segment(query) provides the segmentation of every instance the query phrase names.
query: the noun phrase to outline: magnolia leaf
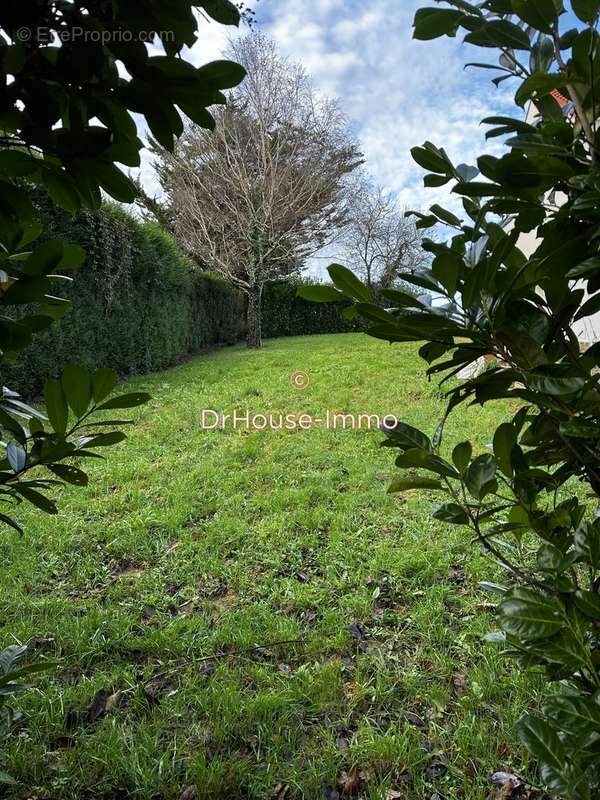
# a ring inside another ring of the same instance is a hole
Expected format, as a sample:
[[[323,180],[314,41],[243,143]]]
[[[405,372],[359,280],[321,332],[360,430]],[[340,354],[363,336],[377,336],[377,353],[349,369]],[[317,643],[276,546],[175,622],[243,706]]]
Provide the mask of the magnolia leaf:
[[[53,430],[59,433],[64,434],[66,430],[68,418],[68,408],[62,388],[62,384],[54,380],[50,380],[45,384],[44,391],[45,407],[48,418]]]
[[[347,299],[344,293],[333,287],[322,285],[315,285],[311,286],[300,286],[297,290],[297,296],[309,301],[316,302],[321,302],[342,301]]]
[[[328,268],[328,272],[337,289],[338,289],[346,295],[355,299],[369,303],[371,300],[370,294],[368,289],[350,270],[343,266],[338,264],[331,264]]]
[[[394,493],[414,489],[427,489],[444,490],[444,487],[440,481],[434,479],[423,477],[411,477],[397,476],[393,478],[387,493]]]
[[[413,38],[420,40],[431,40],[446,35],[451,36],[455,35],[461,20],[464,16],[460,11],[442,8],[422,8],[417,10],[414,20],[414,31]]]
[[[564,748],[558,736],[548,723],[538,717],[527,715],[517,723],[517,729],[521,739],[531,754],[543,764],[547,765],[560,772],[565,766],[565,753]]]
[[[472,445],[468,440],[457,445],[454,449],[452,455],[452,459],[454,464],[461,473],[465,471],[471,459],[472,451]]]
[[[88,408],[91,398],[91,378],[89,372],[85,367],[74,364],[67,364],[63,370],[62,383],[63,392],[69,406],[78,418],[82,416]]]
[[[474,459],[468,467],[465,472],[464,478],[466,486],[473,497],[478,500],[483,498],[493,483],[497,467],[496,461],[491,454],[483,454]]]
[[[136,407],[149,401],[152,397],[148,394],[143,392],[137,392],[118,396],[110,399],[97,407],[97,410],[119,409]]]
[[[557,19],[557,11],[554,0],[512,0],[512,9],[524,22],[536,29],[545,33],[551,34],[553,31],[553,26]]]
[[[94,374],[92,380],[92,394],[94,402],[98,403],[105,399],[111,392],[118,382],[118,376],[115,370],[108,368],[99,368]]]
[[[574,12],[581,21],[591,24],[595,22],[600,12],[600,0],[572,0],[572,7]]]
[[[494,454],[497,460],[500,470],[508,477],[512,477],[513,471],[511,460],[511,451],[517,441],[517,432],[514,426],[510,423],[504,423],[497,428],[495,433],[493,442]]]
[[[505,598],[498,608],[499,615],[503,629],[507,633],[523,639],[534,640],[548,638],[558,633],[564,625],[560,615],[560,607],[557,601],[549,598],[537,591],[524,588],[516,588],[508,592]]]
[[[434,518],[444,522],[460,525],[466,525],[469,521],[468,515],[464,508],[453,502],[442,504],[433,514]]]

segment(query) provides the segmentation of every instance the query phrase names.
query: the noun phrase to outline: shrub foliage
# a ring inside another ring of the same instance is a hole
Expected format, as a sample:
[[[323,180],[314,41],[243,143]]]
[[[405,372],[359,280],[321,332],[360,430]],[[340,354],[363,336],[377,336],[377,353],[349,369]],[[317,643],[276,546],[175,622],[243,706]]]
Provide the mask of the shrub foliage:
[[[357,317],[349,318],[344,313],[350,306],[348,301],[320,305],[312,303],[298,295],[298,289],[302,284],[297,281],[282,281],[265,285],[263,304],[263,334],[265,338],[332,333],[341,333],[365,330],[364,321]]]
[[[87,0],[43,0],[35,3],[4,3],[0,5],[0,302],[0,363],[17,358],[39,332],[49,328],[69,307],[67,299],[56,295],[55,285],[69,280],[64,271],[81,265],[84,253],[81,247],[55,238],[27,250],[41,232],[25,182],[43,186],[58,205],[71,212],[101,206],[101,189],[117,200],[132,202],[136,187],[117,164],[139,167],[142,145],[131,111],[142,114],[156,139],[169,149],[183,130],[182,114],[209,128],[215,124],[208,107],[226,101],[222,91],[242,81],[244,69],[230,62],[218,61],[198,68],[178,57],[184,46],[192,47],[197,39],[196,5],[219,23],[238,24],[240,13],[231,0],[176,0],[170,3],[100,3]],[[6,455],[0,461],[1,522],[19,528],[11,515],[14,504],[25,500],[52,514],[57,509],[48,494],[57,482],[84,485],[88,478],[81,468],[64,463],[65,459],[95,456],[91,448],[118,443],[125,435],[117,430],[96,435],[87,432],[102,424],[89,417],[103,399],[105,409],[128,407],[147,401],[146,396],[110,401],[105,399],[117,381],[117,373],[104,367],[92,375],[84,366],[69,365],[62,371],[61,380],[45,383],[46,414],[25,405],[14,391],[4,388],[0,397],[0,443]],[[5,698],[17,691],[22,670],[18,665],[20,656],[8,647],[0,655],[1,684]],[[151,55],[145,43],[144,31],[170,31],[168,41],[162,40],[165,55]],[[0,772],[0,783],[10,779]]]
[[[53,326],[38,334],[34,343],[22,353],[17,364],[3,369],[7,379],[23,393],[30,395],[38,393],[47,377],[56,377],[57,364],[75,361],[92,370],[100,366],[110,367],[122,374],[147,372],[167,367],[189,354],[218,343],[232,343],[244,335],[244,297],[219,279],[202,272],[180,252],[169,235],[154,223],[141,224],[116,206],[105,205],[97,212],[82,211],[72,217],[58,209],[45,196],[36,199],[37,210],[46,227],[45,238],[60,238],[81,243],[86,251],[86,259],[62,294],[71,302],[71,311]]]
[[[34,342],[21,353],[16,364],[3,364],[1,378],[26,396],[38,396],[46,379],[59,376],[58,364],[76,361],[92,371],[101,366],[110,367],[122,375],[139,374],[166,368],[190,355],[212,346],[233,344],[244,339],[246,332],[245,296],[219,277],[202,271],[178,249],[174,241],[156,222],[140,223],[116,205],[105,205],[97,212],[82,211],[72,217],[59,209],[44,195],[37,195],[34,206],[45,225],[44,242],[56,238],[80,241],[86,252],[85,260],[62,292],[71,305],[69,313],[36,336]],[[346,300],[325,305],[314,304],[298,296],[298,281],[282,281],[265,285],[263,319],[265,338],[365,331],[366,324],[359,316],[347,314],[352,305]],[[25,306],[12,311],[17,316],[31,309]]]
[[[496,82],[514,79],[517,107],[533,100],[540,116],[535,124],[525,123],[521,107],[515,117],[495,117],[484,120],[491,127],[487,137],[508,136],[506,154],[499,158],[483,155],[474,166],[453,164],[444,149],[429,142],[411,151],[416,162],[427,170],[426,186],[450,185],[455,198],[462,200],[463,216],[437,205],[418,217],[421,229],[443,223],[453,234],[445,241],[424,241],[434,257],[431,270],[403,277],[439,299],[431,308],[397,290],[383,293],[396,308],[383,310],[353,273],[336,266],[329,271],[339,293],[314,287],[304,294],[318,300],[353,298],[357,312],[373,323],[368,333],[391,342],[424,341],[420,353],[448,390],[448,415],[460,403],[477,404],[509,398],[516,413],[496,429],[490,451],[479,453],[466,441],[448,451],[444,444],[444,418],[433,435],[401,423],[386,432],[385,446],[392,448],[402,473],[392,482],[391,492],[425,489],[447,496],[434,514],[437,519],[470,528],[475,538],[507,570],[504,584],[486,587],[502,596],[497,612],[502,631],[493,635],[524,667],[542,667],[551,683],[539,712],[524,715],[518,727],[521,738],[538,763],[541,782],[552,791],[572,800],[589,800],[600,792],[600,519],[597,512],[600,493],[600,424],[599,343],[582,349],[575,331],[578,323],[600,310],[600,257],[598,227],[600,200],[599,142],[595,122],[599,115],[600,48],[597,30],[600,0],[572,0],[572,10],[579,19],[578,29],[564,30],[562,0],[489,0],[477,3],[458,1],[416,12],[415,37],[426,40],[466,30],[465,42],[501,51]],[[490,353],[498,359],[490,369],[461,382],[450,382],[462,368]],[[534,252],[526,255],[519,246],[525,233],[535,234]]]
[[[55,286],[71,280],[63,271],[80,266],[84,255],[82,247],[54,238],[26,250],[39,236],[43,228],[36,221],[28,185],[43,186],[56,204],[72,214],[83,208],[99,209],[103,190],[116,200],[133,202],[136,186],[117,164],[139,167],[142,144],[131,112],[141,113],[155,138],[169,150],[184,128],[181,113],[203,127],[215,127],[209,108],[226,100],[222,91],[238,84],[246,73],[240,65],[221,60],[197,68],[179,57],[184,46],[190,47],[197,41],[198,23],[190,0],[178,0],[171,4],[124,4],[43,0],[35,5],[6,3],[0,7],[0,76],[3,88],[0,94],[0,280],[0,361],[15,360],[39,332],[47,329],[69,309],[68,299],[56,295]],[[57,428],[51,414],[39,416],[17,399],[14,391],[2,390],[1,443],[8,455],[0,464],[0,493],[6,502],[35,497],[20,490],[25,472],[33,466],[49,466],[63,458],[64,446],[72,444],[68,431]],[[83,367],[64,370],[61,385],[62,398],[77,418],[85,396],[92,397],[92,375]],[[224,24],[239,24],[240,13],[230,0],[198,0],[207,15]],[[144,31],[170,31],[161,41],[165,55],[152,55],[146,45]],[[107,280],[98,293],[105,296],[117,282],[107,268]],[[7,509],[2,521],[11,524]]]

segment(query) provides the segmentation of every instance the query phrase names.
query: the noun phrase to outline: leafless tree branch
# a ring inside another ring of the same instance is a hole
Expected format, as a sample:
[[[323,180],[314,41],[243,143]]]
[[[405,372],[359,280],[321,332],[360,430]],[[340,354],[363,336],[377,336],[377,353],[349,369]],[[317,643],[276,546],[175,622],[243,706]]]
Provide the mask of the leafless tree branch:
[[[363,160],[336,102],[319,98],[302,66],[280,57],[273,41],[261,33],[254,32],[232,43],[230,57],[246,66],[247,79],[229,95],[227,106],[216,111],[216,127],[213,133],[193,124],[187,127],[173,154],[161,153],[159,176],[171,205],[175,235],[189,253],[248,294],[250,310],[249,325],[249,344],[260,345],[260,297],[264,283],[300,273],[306,258],[333,241],[347,224],[349,203],[348,176]]]

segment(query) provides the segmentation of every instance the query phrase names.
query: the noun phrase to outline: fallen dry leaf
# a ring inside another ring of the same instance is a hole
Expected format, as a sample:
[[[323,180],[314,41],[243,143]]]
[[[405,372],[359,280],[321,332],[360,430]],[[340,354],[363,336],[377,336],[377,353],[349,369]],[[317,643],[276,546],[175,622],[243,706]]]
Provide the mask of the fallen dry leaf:
[[[408,723],[413,725],[418,728],[423,730],[428,727],[427,723],[419,716],[412,712],[407,712],[404,716],[404,718]]]
[[[97,692],[85,713],[85,721],[89,723],[93,723],[100,719],[106,713],[108,700],[112,693],[105,690],[101,690]]]
[[[343,772],[337,782],[337,785],[341,792],[342,796],[357,796],[366,784],[366,778],[364,772],[354,769],[348,773]]]
[[[434,762],[429,764],[426,768],[425,773],[427,780],[431,780],[442,777],[447,773],[448,767],[444,763],[440,762]]]
[[[88,707],[84,712],[69,711],[67,715],[66,720],[67,728],[71,729],[79,725],[90,725],[95,723],[105,716],[109,711],[118,706],[121,700],[121,691],[114,692],[102,689],[97,692]]]
[[[508,800],[515,797],[522,784],[521,779],[517,776],[511,773],[503,772],[497,772],[490,776],[490,780],[496,787],[493,796],[494,800]]]
[[[157,610],[155,606],[150,604],[145,604],[142,609],[141,616],[143,621],[147,622],[153,619],[157,615]]]
[[[454,689],[458,692],[464,692],[468,690],[468,683],[466,678],[464,674],[455,671],[451,678],[451,682]]]
[[[213,662],[207,662],[203,664],[198,668],[198,673],[203,677],[207,679],[216,671],[217,665]]]

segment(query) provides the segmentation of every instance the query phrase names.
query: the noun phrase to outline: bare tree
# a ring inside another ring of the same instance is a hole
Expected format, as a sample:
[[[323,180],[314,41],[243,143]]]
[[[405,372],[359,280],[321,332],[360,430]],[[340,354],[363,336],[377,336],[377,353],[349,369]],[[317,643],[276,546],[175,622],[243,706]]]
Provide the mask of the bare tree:
[[[427,263],[428,257],[421,245],[422,237],[412,217],[405,217],[404,211],[392,197],[363,179],[356,187],[353,197],[350,219],[344,235],[344,245],[346,257],[353,269],[364,279],[370,288],[388,288],[398,282],[400,273],[417,270]]]
[[[361,155],[335,102],[319,99],[302,67],[279,56],[273,40],[255,31],[231,45],[231,55],[246,67],[247,77],[243,84],[230,93],[227,106],[216,112],[216,128],[212,133],[192,124],[180,139],[174,154],[161,153],[158,175],[168,199],[176,237],[188,252],[248,295],[248,346],[261,346],[261,300],[264,283],[300,273],[306,258],[338,237],[347,220],[348,193],[346,176],[361,163]]]

